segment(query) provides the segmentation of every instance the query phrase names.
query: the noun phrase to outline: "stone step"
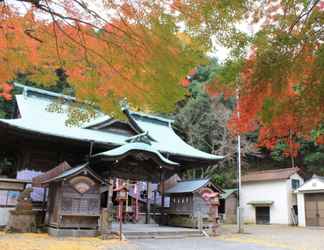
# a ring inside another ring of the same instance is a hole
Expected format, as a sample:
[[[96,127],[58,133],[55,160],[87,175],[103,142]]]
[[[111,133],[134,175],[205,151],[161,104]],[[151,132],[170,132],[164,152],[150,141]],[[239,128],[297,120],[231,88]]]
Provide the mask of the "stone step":
[[[204,235],[187,235],[189,236],[181,235],[178,236],[174,235],[162,236],[154,235],[150,236],[146,235],[144,236],[125,236],[126,240],[130,240],[145,239],[182,239],[189,238],[204,237]]]
[[[197,230],[198,231],[175,231],[169,232],[171,231],[165,232],[160,232],[162,231],[156,232],[124,232],[124,235],[126,239],[173,239],[182,238],[201,237],[205,237],[205,235],[201,232]]]
[[[194,234],[192,235],[201,234],[201,232],[197,230],[198,231],[159,231],[153,232],[155,231],[147,232],[148,231],[143,232],[137,231],[139,232],[133,231],[125,231],[122,233],[129,235],[147,235],[145,234],[152,235],[175,235],[173,234],[180,235],[189,235]]]

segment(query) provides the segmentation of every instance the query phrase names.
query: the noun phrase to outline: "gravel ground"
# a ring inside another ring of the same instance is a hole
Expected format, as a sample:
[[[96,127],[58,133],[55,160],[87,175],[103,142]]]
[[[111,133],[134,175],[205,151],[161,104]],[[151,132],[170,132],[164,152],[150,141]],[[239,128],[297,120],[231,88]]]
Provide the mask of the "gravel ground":
[[[51,237],[46,234],[5,234],[0,231],[0,250],[218,250],[216,249],[225,250],[324,250],[324,229],[314,228],[303,228],[284,226],[278,226],[274,225],[268,226],[253,225],[245,226],[245,234],[239,234],[235,233],[237,227],[229,225],[221,226],[221,235],[213,238],[167,239],[158,239],[126,241],[121,242],[118,240],[110,240],[104,241],[97,238],[59,238]]]
[[[217,249],[226,250],[308,250],[324,250],[324,228],[303,228],[278,225],[245,225],[245,234],[236,234],[237,229],[235,225],[223,225],[220,230],[221,234],[220,236],[213,238],[186,239],[164,240],[145,240],[129,241],[128,244],[117,250],[170,250],[213,250]],[[107,250],[111,249],[115,250],[117,248],[108,248]]]
[[[192,238],[190,239],[179,239],[165,240],[167,239],[159,240],[156,239],[150,240],[131,241],[129,246],[135,247],[132,249],[141,250],[214,250],[218,249],[223,250],[285,250],[280,248],[265,247],[261,245],[250,243],[233,242],[218,240],[214,238],[208,238],[210,239],[202,238]],[[128,248],[130,250],[133,248]]]
[[[222,234],[218,239],[228,241],[238,242],[245,243],[253,243],[265,246],[282,248],[292,250],[324,250],[324,228],[305,228],[288,226],[280,225],[249,225],[245,226],[245,234],[239,234],[235,233],[236,229],[236,225],[224,225],[221,230]]]

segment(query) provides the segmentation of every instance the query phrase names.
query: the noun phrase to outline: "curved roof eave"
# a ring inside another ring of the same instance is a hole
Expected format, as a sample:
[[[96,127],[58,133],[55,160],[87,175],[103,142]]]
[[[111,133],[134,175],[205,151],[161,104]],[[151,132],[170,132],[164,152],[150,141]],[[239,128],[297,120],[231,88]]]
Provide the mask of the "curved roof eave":
[[[22,118],[7,120],[9,119],[0,119],[0,123],[4,126],[9,126],[15,129],[29,132],[37,135],[48,136],[72,140],[79,142],[93,142],[100,145],[116,147],[127,144],[127,139],[133,139],[126,135],[118,134],[112,132],[89,129],[82,127],[70,127],[65,124],[67,116],[65,112],[61,113],[49,112],[46,108],[53,102],[47,98],[65,98],[71,100],[66,96],[34,88],[20,85],[26,89],[25,95],[16,95],[17,104]],[[127,110],[125,110],[128,115],[129,122],[134,129],[139,134],[147,132],[152,146],[161,154],[171,156],[178,162],[192,162],[195,164],[213,164],[225,157],[206,153],[196,149],[183,141],[174,131],[171,126],[172,120],[143,113],[139,113]],[[106,122],[109,116],[104,115],[85,125]],[[37,96],[31,95],[37,92]],[[62,108],[66,108],[64,105]]]
[[[151,146],[144,143],[139,142],[135,142],[133,143],[128,143],[117,148],[93,155],[94,158],[98,157],[117,158],[121,158],[125,157],[131,153],[132,152],[137,151],[141,151],[153,154],[158,157],[161,162],[162,163],[168,165],[177,166],[180,164],[178,163],[170,160],[166,158],[157,150]]]
[[[174,131],[171,125],[172,124],[171,120],[150,115],[143,115],[143,113],[138,113],[133,111],[125,110],[124,111],[132,124],[133,123],[141,132],[145,132],[157,142],[155,144],[154,140],[152,143],[158,151],[169,154],[187,158],[198,159],[211,162],[216,162],[225,158],[224,156],[220,156],[207,153],[199,150],[193,147],[182,140]]]
[[[94,142],[101,145],[114,146],[118,147],[126,144],[126,140],[117,140],[120,142],[113,142],[113,140],[108,141],[101,138],[103,137],[98,135],[94,136],[89,136],[86,138],[79,135],[74,136],[70,133],[65,133],[61,131],[61,133],[56,133],[52,131],[44,131],[38,130],[31,126],[29,127],[24,124],[19,124],[18,122],[21,118],[17,119],[13,119],[9,120],[5,119],[0,119],[0,125],[8,126],[18,130],[25,131],[45,136],[50,136],[82,142]],[[175,152],[171,152],[167,150],[156,150],[160,153],[186,158],[194,159],[202,161],[216,162],[224,158],[224,157],[212,155],[214,159],[207,158],[194,156],[195,155],[189,156],[184,154],[180,154]],[[107,136],[107,132],[94,131],[92,132],[99,133],[101,134],[99,135],[106,134]],[[92,131],[88,131],[91,133]],[[97,138],[100,137],[100,139]]]

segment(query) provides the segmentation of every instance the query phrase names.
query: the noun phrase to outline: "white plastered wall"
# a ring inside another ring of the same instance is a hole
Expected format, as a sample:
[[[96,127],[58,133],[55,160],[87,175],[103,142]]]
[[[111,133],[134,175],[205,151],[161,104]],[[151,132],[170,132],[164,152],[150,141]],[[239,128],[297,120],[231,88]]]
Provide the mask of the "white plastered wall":
[[[258,182],[242,183],[241,204],[243,208],[243,215],[244,223],[249,223],[256,224],[255,211],[255,207],[247,203],[254,201],[273,201],[273,203],[270,207],[270,224],[289,224],[288,192],[287,191],[287,180],[282,180],[278,181],[270,181]]]
[[[297,195],[298,211],[298,226],[303,227],[307,226],[306,225],[305,210],[305,206],[304,193],[298,192]]]
[[[298,205],[297,196],[294,189],[292,187],[292,180],[295,179],[300,181],[300,186],[304,184],[304,181],[302,177],[296,173],[295,172],[287,181],[287,190],[288,202],[288,206],[289,212],[288,210],[289,220],[289,224],[293,224],[292,216],[292,212],[291,209],[294,205]]]

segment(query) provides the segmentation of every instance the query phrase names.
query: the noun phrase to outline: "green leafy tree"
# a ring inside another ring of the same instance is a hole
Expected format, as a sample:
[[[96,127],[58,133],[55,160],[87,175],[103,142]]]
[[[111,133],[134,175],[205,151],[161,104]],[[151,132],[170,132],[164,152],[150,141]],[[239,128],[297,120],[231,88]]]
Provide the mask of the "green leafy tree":
[[[214,166],[211,166],[205,170],[194,170],[186,173],[186,178],[198,178],[207,176],[211,177],[219,184],[227,186],[233,185],[233,180],[235,176],[237,149],[237,138],[230,130],[227,125],[232,115],[233,99],[225,100],[221,95],[216,98],[211,98],[205,94],[203,90],[206,84],[213,80],[213,78],[219,68],[217,63],[213,62],[209,65],[205,66],[200,66],[190,78],[191,82],[188,88],[192,95],[178,109],[175,115],[175,125],[178,130],[182,131],[184,139],[190,144],[203,151],[219,155],[224,155],[226,159]],[[254,141],[247,135],[242,135],[241,141],[242,147],[243,163],[247,166],[247,156],[259,156],[259,151]]]
[[[313,174],[324,175],[324,146],[321,144],[317,144],[315,140],[304,140],[300,139],[298,142],[300,146],[299,154],[295,157],[293,162],[294,166],[302,168],[304,172],[307,176],[311,176]],[[277,165],[282,166],[282,165],[287,166],[291,166],[292,162],[290,156],[285,155],[285,151],[289,146],[285,142],[281,141],[276,144],[274,149],[270,153],[271,157]]]

